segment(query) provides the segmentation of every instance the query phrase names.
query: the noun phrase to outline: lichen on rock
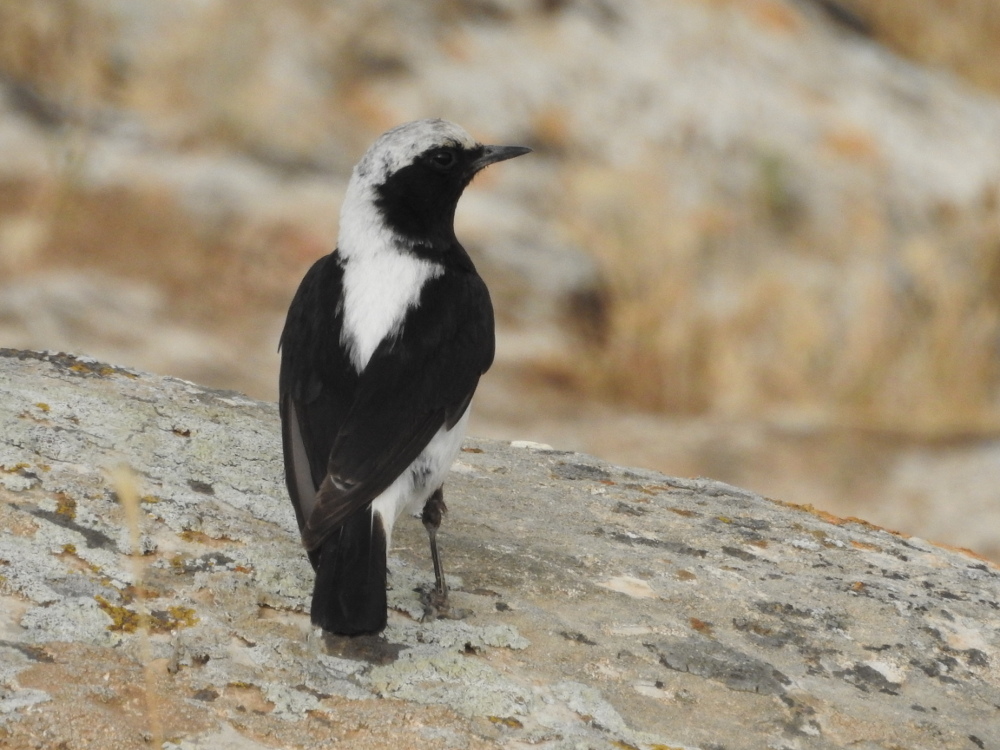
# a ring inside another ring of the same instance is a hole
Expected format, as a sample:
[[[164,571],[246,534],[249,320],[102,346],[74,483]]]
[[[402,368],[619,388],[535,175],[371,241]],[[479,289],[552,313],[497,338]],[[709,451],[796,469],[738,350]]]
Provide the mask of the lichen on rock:
[[[468,612],[467,619],[421,622],[420,594],[433,580],[421,524],[400,522],[390,560],[390,624],[382,636],[366,640],[326,637],[311,627],[307,612],[312,578],[283,485],[275,405],[74,357],[0,351],[0,411],[7,426],[0,442],[0,740],[21,748],[38,731],[63,740],[74,736],[77,708],[95,700],[105,707],[82,742],[91,746],[146,747],[156,724],[175,747],[258,746],[307,747],[335,739],[365,746],[570,747],[913,747],[960,748],[999,741],[1000,570],[969,554],[703,479],[691,480],[614,466],[583,455],[470,439],[447,485],[450,512],[440,534],[456,607]],[[132,468],[140,497],[141,544],[134,550],[108,469],[124,463]],[[33,711],[41,700],[60,706],[61,711]],[[130,699],[157,712],[123,710]],[[40,402],[44,419],[22,415]]]

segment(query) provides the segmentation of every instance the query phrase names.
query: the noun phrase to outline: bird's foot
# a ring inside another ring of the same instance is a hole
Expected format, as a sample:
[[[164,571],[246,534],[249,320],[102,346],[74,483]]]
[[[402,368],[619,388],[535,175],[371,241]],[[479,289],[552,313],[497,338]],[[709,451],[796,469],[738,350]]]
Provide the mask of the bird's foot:
[[[420,622],[427,622],[442,619],[463,620],[472,614],[471,610],[452,607],[447,593],[435,588],[421,593],[421,602],[424,607],[424,612]]]

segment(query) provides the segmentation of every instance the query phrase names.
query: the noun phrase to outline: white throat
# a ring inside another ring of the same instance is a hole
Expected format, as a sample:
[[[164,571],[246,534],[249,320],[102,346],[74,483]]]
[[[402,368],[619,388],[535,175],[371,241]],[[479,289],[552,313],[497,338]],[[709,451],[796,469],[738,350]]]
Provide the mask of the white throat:
[[[384,339],[398,335],[407,311],[417,304],[424,284],[444,271],[440,265],[417,257],[406,251],[412,244],[386,227],[375,205],[373,190],[352,180],[343,203],[338,241],[338,251],[344,267],[342,308],[343,316],[341,343],[348,348],[352,363],[358,372],[364,370],[375,350]]]

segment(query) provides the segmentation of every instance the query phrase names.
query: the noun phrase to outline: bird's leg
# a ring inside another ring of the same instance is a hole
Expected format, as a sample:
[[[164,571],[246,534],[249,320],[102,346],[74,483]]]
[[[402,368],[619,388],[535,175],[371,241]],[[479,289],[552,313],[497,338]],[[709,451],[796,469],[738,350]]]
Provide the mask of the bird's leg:
[[[449,608],[448,591],[437,545],[436,535],[442,519],[447,510],[443,497],[443,490],[440,486],[426,502],[422,512],[422,521],[428,533],[431,553],[435,576],[435,590],[426,597],[425,605],[426,609],[424,619],[433,619],[438,616],[447,616]]]

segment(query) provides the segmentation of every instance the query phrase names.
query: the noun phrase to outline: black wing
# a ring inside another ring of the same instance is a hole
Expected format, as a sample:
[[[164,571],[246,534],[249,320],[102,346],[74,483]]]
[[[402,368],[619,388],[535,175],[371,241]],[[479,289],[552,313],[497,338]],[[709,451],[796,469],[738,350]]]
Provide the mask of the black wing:
[[[341,345],[343,270],[335,253],[319,259],[304,277],[290,307],[281,338],[281,368],[279,393],[286,482],[306,548],[314,549],[348,517],[378,497],[416,458],[443,424],[452,427],[466,410],[482,374],[492,365],[494,348],[493,309],[486,286],[473,270],[451,268],[425,285],[418,305],[409,311],[401,334],[380,343],[360,376]]]
[[[486,286],[474,272],[449,270],[426,283],[417,305],[409,311],[399,336],[384,340],[376,349],[358,381],[351,406],[338,431],[329,457],[328,472],[302,535],[305,545],[312,550],[350,515],[374,500],[414,461],[442,426],[453,427],[466,411],[480,377],[491,365],[494,353],[494,324],[492,307]]]
[[[337,255],[333,253],[317,260],[304,277],[290,306],[281,338],[281,361],[279,381],[279,407],[281,418],[286,485],[302,532],[315,503],[316,493],[326,474],[328,460],[337,433],[352,403],[357,383],[357,374],[340,344],[342,317],[341,303],[343,270]]]

